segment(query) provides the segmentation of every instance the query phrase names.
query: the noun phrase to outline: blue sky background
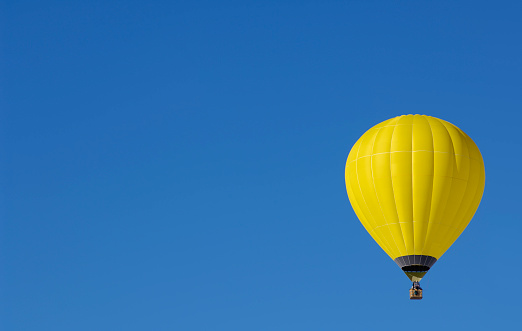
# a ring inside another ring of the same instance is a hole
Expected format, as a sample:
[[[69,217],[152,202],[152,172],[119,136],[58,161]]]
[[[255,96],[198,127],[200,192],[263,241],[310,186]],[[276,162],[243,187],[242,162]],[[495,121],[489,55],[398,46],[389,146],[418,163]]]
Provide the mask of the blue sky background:
[[[481,330],[521,327],[522,291],[519,286],[522,221],[520,212],[522,91],[522,2],[513,1],[1,1],[0,122],[1,159],[0,286],[0,325],[5,330],[389,330],[420,327],[424,330],[456,329]],[[344,187],[344,164],[351,146],[369,127],[399,114],[428,114],[454,123],[471,136],[482,151],[486,167],[486,188],[482,203],[466,231],[422,281],[426,299],[415,303],[408,299],[409,280],[369,236],[354,215]]]

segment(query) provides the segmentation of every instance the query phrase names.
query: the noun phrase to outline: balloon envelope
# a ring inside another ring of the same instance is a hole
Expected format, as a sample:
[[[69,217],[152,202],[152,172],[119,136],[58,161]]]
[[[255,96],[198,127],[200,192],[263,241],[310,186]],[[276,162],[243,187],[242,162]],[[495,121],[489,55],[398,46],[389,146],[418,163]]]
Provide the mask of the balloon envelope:
[[[419,280],[446,251],[465,229],[478,207],[483,193],[485,181],[485,173],[482,155],[473,140],[457,127],[450,123],[437,118],[423,115],[403,115],[385,121],[371,128],[355,143],[348,156],[345,171],[346,187],[351,204],[360,221],[373,238],[412,280]]]

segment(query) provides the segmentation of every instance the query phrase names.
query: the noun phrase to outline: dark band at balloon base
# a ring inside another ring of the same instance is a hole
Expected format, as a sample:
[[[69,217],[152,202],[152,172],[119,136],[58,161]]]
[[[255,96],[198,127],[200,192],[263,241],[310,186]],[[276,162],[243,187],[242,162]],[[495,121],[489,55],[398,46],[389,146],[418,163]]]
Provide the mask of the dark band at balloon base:
[[[398,257],[394,259],[394,260],[401,269],[406,272],[426,272],[436,263],[437,259],[431,256],[423,255],[407,255],[405,256]]]

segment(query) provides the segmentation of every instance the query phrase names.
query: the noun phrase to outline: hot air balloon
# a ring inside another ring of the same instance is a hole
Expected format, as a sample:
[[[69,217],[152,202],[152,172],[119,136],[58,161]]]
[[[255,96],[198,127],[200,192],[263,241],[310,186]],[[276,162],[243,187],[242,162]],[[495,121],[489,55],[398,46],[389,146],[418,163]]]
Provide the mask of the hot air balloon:
[[[423,115],[403,115],[388,120],[376,125],[363,134],[351,149],[346,163],[345,174],[347,193],[352,206],[362,224],[376,242],[396,263],[413,283],[410,293],[410,299],[422,299],[422,291],[419,282],[435,263],[447,250],[466,228],[478,208],[483,193],[485,182],[485,171],[482,156],[474,141],[460,129],[451,123],[434,117]]]

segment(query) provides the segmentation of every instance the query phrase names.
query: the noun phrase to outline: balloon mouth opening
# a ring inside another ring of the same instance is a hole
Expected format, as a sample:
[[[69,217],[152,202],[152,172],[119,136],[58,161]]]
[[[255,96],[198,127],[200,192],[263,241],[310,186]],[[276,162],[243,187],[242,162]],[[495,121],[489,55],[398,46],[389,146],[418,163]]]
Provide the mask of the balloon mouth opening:
[[[403,266],[401,269],[406,272],[427,272],[430,268],[430,267],[423,265],[410,265],[406,266]]]

